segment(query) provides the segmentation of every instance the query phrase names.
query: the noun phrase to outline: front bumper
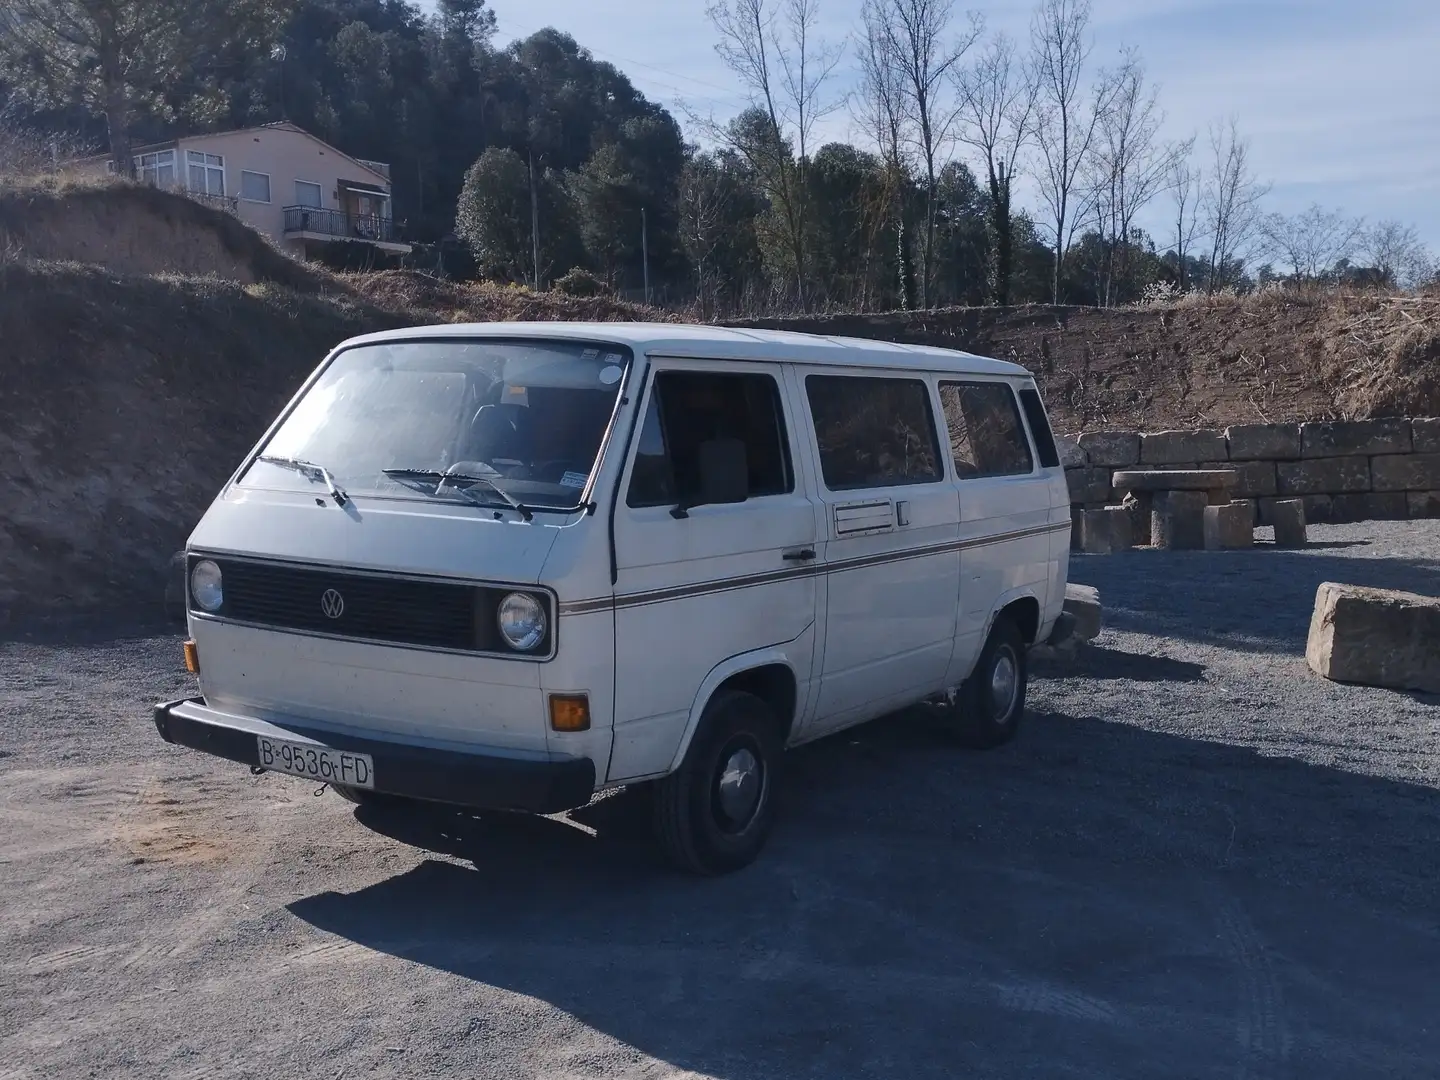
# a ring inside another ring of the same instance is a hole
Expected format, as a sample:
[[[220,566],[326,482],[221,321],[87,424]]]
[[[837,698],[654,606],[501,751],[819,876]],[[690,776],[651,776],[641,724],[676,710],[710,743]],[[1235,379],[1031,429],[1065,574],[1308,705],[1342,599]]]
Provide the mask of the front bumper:
[[[477,752],[427,747],[280,725],[208,708],[200,698],[158,704],[153,714],[159,734],[165,741],[256,767],[260,766],[257,736],[321,745],[334,749],[369,754],[374,762],[376,792],[480,809],[516,810],[544,814],[557,813],[587,804],[595,791],[595,768],[588,758],[553,760],[518,759]]]

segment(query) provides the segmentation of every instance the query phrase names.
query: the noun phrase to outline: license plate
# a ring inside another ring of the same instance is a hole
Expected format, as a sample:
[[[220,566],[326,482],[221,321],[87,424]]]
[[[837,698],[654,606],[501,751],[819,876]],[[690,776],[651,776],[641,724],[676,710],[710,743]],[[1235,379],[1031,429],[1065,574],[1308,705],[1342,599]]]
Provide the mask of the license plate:
[[[310,779],[357,788],[374,789],[374,770],[371,755],[341,751],[311,744],[297,743],[257,736],[260,767]]]

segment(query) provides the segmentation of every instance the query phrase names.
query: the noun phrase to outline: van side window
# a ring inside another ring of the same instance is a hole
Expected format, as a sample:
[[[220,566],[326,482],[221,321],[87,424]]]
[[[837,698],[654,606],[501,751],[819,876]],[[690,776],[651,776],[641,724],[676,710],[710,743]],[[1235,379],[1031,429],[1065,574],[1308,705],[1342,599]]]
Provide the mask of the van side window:
[[[951,447],[959,479],[1029,474],[1033,469],[1033,460],[1012,389],[1005,383],[940,382],[940,396],[950,435]]]
[[[1019,392],[1021,402],[1038,454],[1041,468],[1054,468],[1060,465],[1059,456],[1053,433],[1037,389],[1026,387]]]
[[[804,383],[814,421],[824,481],[829,490],[836,491],[937,482],[944,478],[928,387],[923,380],[859,376],[808,375]]]
[[[700,494],[699,448],[703,442],[721,438],[738,439],[745,444],[750,498],[792,492],[793,479],[778,387],[773,377],[761,374],[666,371],[658,374],[641,430],[627,498],[628,507],[670,506]]]

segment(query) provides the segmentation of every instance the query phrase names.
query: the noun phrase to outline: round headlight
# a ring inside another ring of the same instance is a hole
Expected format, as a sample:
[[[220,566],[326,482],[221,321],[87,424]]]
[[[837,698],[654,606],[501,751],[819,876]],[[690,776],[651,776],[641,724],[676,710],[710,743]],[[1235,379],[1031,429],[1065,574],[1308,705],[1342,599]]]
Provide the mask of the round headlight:
[[[201,560],[194,565],[190,577],[190,587],[191,595],[197,605],[206,612],[214,612],[219,610],[223,602],[222,576],[221,571],[217,564],[210,560]]]
[[[498,608],[497,619],[501,635],[509,646],[520,651],[529,651],[537,647],[545,638],[547,626],[545,611],[542,605],[532,596],[520,593],[513,593],[504,597]]]

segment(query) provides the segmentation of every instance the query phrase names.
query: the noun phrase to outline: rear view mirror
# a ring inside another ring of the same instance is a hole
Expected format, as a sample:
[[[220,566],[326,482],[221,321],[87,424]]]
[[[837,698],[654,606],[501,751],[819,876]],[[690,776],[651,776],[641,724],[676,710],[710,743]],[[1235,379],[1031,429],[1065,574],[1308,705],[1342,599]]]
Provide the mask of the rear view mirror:
[[[674,508],[670,513],[677,518],[687,517],[689,508],[704,505],[743,503],[748,497],[748,463],[745,445],[742,440],[721,438],[701,443],[697,449],[700,491]]]

